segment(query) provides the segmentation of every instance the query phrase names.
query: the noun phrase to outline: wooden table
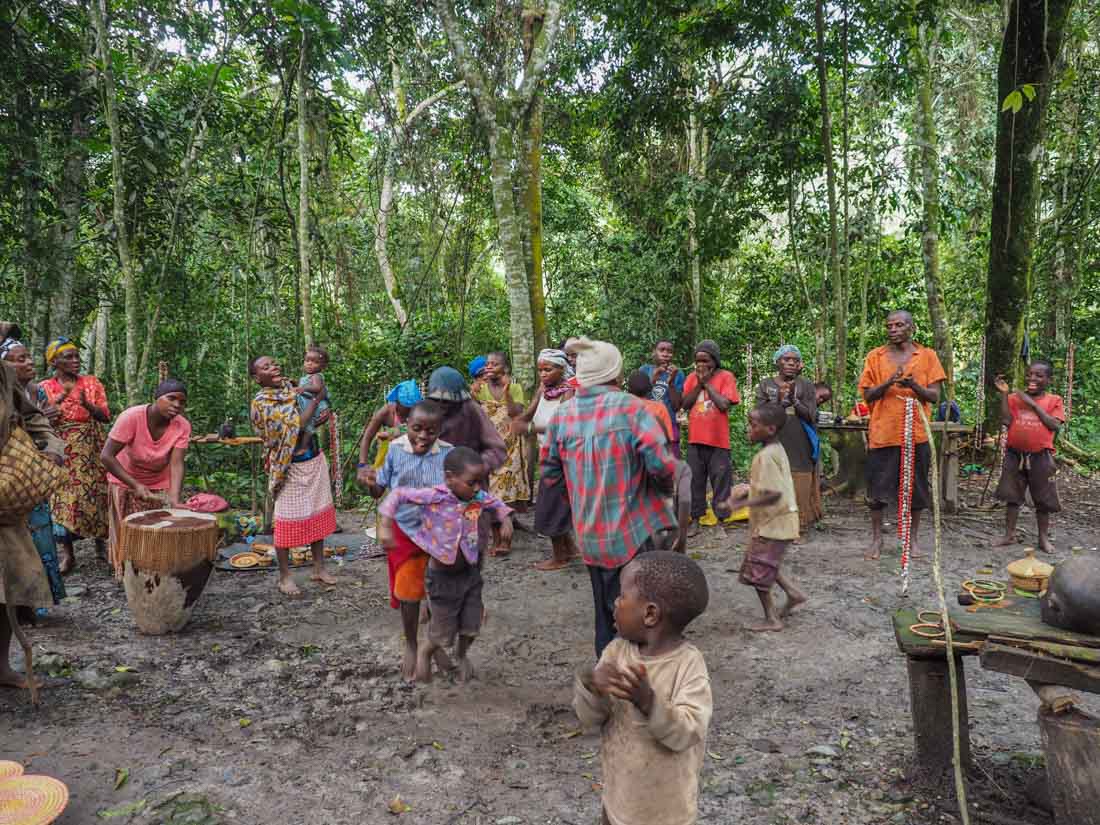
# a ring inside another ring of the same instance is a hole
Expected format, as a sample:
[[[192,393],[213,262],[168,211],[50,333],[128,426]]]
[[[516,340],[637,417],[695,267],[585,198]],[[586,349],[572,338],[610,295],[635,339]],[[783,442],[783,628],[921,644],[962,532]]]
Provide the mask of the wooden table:
[[[837,472],[832,478],[836,487],[852,497],[866,487],[865,473],[868,421],[840,421],[817,424],[818,431],[827,435],[838,456]],[[947,438],[941,471],[942,483],[942,501],[947,512],[956,512],[959,504],[958,480],[959,476],[959,455],[962,442],[974,433],[974,427],[955,423],[931,422],[933,434],[946,434]]]
[[[257,452],[258,445],[262,444],[262,439],[255,436],[244,436],[227,439],[209,435],[193,436],[190,440],[190,445],[218,445],[228,447],[248,447],[250,452],[251,496],[251,513],[257,513],[257,475],[259,463]],[[205,466],[196,450],[195,455],[208,488],[210,484],[205,471]],[[270,519],[267,514],[269,509],[265,499],[265,526]]]
[[[1038,716],[1056,821],[1068,825],[1098,825],[1100,821],[1100,721],[1077,710],[1070,688],[1100,694],[1100,637],[1061,630],[1041,622],[1039,600],[1014,595],[1010,585],[1005,600],[996,606],[949,606],[949,614],[956,628],[954,633],[962,762],[969,769],[970,761],[964,657],[975,655],[984,670],[1025,678],[1042,701]],[[899,649],[906,655],[917,766],[926,776],[937,777],[952,768],[951,696],[945,645],[915,634],[910,629],[917,621],[917,610],[905,608],[894,613],[893,628]]]

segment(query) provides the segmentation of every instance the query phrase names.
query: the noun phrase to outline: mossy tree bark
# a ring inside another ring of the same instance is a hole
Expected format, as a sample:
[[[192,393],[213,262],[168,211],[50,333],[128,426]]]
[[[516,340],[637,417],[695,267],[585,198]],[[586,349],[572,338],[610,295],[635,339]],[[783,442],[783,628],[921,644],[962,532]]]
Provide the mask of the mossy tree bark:
[[[1020,354],[1030,287],[1031,266],[1036,227],[1036,200],[1039,193],[1038,164],[1043,135],[1043,122],[1050,94],[1051,84],[1072,0],[1012,0],[1009,6],[998,66],[998,109],[995,169],[986,298],[986,398],[997,398],[994,382],[1000,374],[1012,383],[1020,376]],[[986,432],[998,432],[1001,413],[997,404],[986,404]],[[1018,106],[1008,105],[1013,95]]]

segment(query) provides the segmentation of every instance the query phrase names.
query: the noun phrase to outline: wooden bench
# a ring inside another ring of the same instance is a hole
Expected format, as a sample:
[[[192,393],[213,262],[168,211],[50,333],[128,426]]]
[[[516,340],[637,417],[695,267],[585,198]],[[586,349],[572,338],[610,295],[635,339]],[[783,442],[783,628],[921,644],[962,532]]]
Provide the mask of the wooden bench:
[[[1046,763],[1046,769],[1056,821],[1065,825],[1100,825],[1100,721],[1080,711],[1070,689],[1100,693],[1100,637],[1064,631],[1041,623],[1038,600],[1014,595],[1010,586],[1005,599],[996,605],[948,606],[954,632],[960,724],[960,752],[964,769],[970,769],[970,759],[964,657],[977,656],[982,669],[1024,678],[1042,700],[1038,716]],[[917,623],[918,610],[905,608],[894,612],[893,627],[899,649],[906,655],[918,772],[933,779],[952,769],[953,750],[950,687],[945,643],[923,637],[910,630]]]

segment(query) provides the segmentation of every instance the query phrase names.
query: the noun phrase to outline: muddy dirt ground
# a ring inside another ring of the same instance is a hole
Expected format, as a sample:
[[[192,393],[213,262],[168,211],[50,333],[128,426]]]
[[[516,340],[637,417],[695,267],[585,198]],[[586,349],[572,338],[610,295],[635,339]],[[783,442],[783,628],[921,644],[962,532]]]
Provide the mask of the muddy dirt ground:
[[[384,560],[364,558],[339,567],[340,587],[326,591],[301,578],[307,597],[291,602],[277,596],[273,573],[215,573],[188,628],[174,637],[139,636],[120,590],[88,544],[80,548],[82,566],[67,580],[72,597],[31,634],[40,660],[54,673],[38,711],[29,706],[26,693],[0,690],[0,756],[65,780],[73,796],[59,823],[376,823],[399,821],[445,825],[564,823],[578,825],[599,821],[598,735],[580,733],[570,705],[573,671],[592,658],[592,607],[587,573],[581,564],[563,573],[539,574],[530,565],[550,550],[547,541],[518,532],[513,556],[486,567],[488,621],[471,654],[480,678],[470,685],[405,686],[397,671],[401,640],[397,613],[388,607]],[[813,597],[780,634],[755,635],[743,629],[759,611],[755,594],[735,580],[747,530],[743,526],[705,530],[688,547],[708,573],[711,607],[689,630],[710,668],[715,706],[701,782],[701,823],[938,823],[959,821],[947,788],[915,790],[904,781],[912,766],[912,739],[904,661],[895,646],[889,615],[899,604],[896,553],[876,564],[862,561],[867,529],[865,509],[830,497],[823,527],[789,556],[789,569]],[[968,659],[970,732],[976,767],[969,785],[977,822],[1042,825],[1052,820],[1023,796],[1025,782],[1042,772],[1036,699],[1022,680],[984,672]],[[944,524],[945,578],[950,588],[988,564],[999,569],[1023,549],[989,550],[1003,514],[970,510]],[[1056,521],[1058,554],[1097,552],[1096,485],[1076,479],[1063,487],[1068,513]],[[929,562],[916,561],[909,604],[934,605]],[[342,515],[348,541],[359,541],[361,516]],[[964,483],[964,496],[975,501],[984,478]],[[1033,530],[1032,513],[1025,509],[1020,525]]]

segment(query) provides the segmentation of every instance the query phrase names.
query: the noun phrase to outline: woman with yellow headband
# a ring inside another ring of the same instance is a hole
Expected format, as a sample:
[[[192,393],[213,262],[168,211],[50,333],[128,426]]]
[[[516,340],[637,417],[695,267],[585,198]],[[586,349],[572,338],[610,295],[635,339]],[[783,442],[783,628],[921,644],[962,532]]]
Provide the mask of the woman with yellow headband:
[[[46,359],[56,375],[38,385],[46,403],[60,408],[60,417],[54,426],[65,443],[65,459],[66,479],[51,498],[51,509],[56,532],[61,543],[60,567],[63,574],[75,567],[74,541],[79,538],[95,538],[98,555],[104,556],[104,542],[108,534],[107,503],[107,476],[100,457],[105,441],[105,424],[111,420],[104,386],[95,376],[81,374],[81,355],[75,344],[66,338],[59,338],[47,347]]]

